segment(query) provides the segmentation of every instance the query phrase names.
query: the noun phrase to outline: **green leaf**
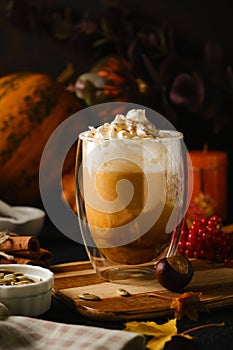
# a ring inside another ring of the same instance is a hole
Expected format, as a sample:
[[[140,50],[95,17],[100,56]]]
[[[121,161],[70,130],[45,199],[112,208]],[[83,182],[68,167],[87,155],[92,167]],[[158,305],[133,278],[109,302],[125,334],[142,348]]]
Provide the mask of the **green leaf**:
[[[102,38],[98,40],[93,43],[93,47],[96,48],[109,42],[110,42],[110,40],[106,38]]]
[[[96,99],[96,93],[97,89],[93,83],[90,80],[86,80],[84,83],[83,97],[87,105],[89,106],[95,103]]]
[[[107,37],[105,38],[112,39],[113,36],[112,29],[111,29],[109,21],[104,17],[102,18],[101,19],[101,27],[103,34]]]

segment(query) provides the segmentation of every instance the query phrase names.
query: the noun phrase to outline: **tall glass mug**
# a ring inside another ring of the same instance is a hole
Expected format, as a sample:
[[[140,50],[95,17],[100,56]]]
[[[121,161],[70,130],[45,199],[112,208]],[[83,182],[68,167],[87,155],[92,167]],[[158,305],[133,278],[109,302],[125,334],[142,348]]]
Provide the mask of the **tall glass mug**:
[[[79,221],[81,232],[88,255],[94,269],[103,279],[114,282],[138,283],[145,283],[155,278],[154,267],[157,261],[165,256],[171,256],[176,253],[184,214],[187,191],[186,156],[182,141],[184,136],[176,131],[160,130],[159,137],[151,138],[96,139],[88,136],[86,132],[79,134],[76,162],[76,193]]]

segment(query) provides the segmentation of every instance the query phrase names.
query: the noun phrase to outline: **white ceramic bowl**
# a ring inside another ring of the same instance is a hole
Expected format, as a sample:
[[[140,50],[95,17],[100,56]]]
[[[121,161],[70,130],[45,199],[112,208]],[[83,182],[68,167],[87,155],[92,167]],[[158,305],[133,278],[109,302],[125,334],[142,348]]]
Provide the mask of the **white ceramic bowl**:
[[[45,216],[45,212],[42,210],[34,207],[20,206],[13,207],[15,214],[15,218],[4,217],[0,217],[0,231],[8,230],[9,232],[13,232],[19,235],[28,235],[37,236],[40,232],[44,224]]]
[[[44,313],[50,308],[51,304],[52,292],[54,281],[54,276],[52,272],[48,269],[37,266],[18,264],[0,264],[0,269],[6,269],[10,271],[16,272],[21,272],[28,277],[33,279],[36,283],[32,283],[23,285],[12,285],[0,286],[0,303],[4,304],[8,308],[11,315],[15,315],[34,316],[40,315]]]

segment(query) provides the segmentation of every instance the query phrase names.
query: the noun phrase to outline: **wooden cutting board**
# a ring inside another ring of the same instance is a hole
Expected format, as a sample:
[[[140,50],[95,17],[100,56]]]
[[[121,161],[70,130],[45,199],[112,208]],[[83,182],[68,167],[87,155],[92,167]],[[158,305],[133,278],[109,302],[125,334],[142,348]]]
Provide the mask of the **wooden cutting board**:
[[[180,293],[171,292],[160,286],[156,280],[145,286],[125,285],[107,282],[98,277],[92,268],[88,260],[84,262],[76,262],[57,265],[53,265],[51,269],[54,273],[54,295],[77,311],[81,314],[91,319],[100,320],[104,321],[108,320],[145,319],[171,315],[175,312],[170,308],[171,300],[151,297],[148,294],[152,292],[158,293],[165,296],[178,297]],[[233,305],[233,268],[225,268],[223,264],[215,263],[204,260],[195,260],[191,260],[194,270],[194,275],[192,280],[184,291],[202,292],[201,299],[208,309],[224,307]],[[80,299],[79,295],[83,293],[90,293],[98,296],[102,299],[98,301],[89,301]],[[132,295],[128,297],[123,297],[118,295],[117,288],[124,288]]]

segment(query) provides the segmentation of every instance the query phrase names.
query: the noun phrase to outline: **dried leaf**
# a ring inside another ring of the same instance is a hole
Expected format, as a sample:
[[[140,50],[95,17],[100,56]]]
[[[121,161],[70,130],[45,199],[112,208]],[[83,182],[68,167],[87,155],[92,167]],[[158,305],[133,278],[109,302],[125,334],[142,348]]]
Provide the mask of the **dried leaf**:
[[[178,320],[185,316],[192,320],[197,320],[198,318],[198,312],[201,311],[206,311],[206,308],[202,303],[200,299],[202,295],[202,293],[198,292],[185,292],[178,297],[173,300],[171,304],[171,308],[175,309],[175,316]]]
[[[173,336],[177,335],[176,319],[172,319],[165,323],[160,325],[154,322],[139,322],[135,321],[131,322],[127,322],[125,330],[127,331],[134,332],[139,334],[143,334],[148,336],[152,336],[152,339],[149,340],[146,345],[148,349],[153,350],[161,350],[164,348],[165,344],[171,340]],[[188,335],[179,335],[188,339],[192,338]]]

